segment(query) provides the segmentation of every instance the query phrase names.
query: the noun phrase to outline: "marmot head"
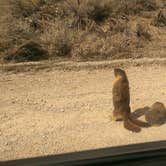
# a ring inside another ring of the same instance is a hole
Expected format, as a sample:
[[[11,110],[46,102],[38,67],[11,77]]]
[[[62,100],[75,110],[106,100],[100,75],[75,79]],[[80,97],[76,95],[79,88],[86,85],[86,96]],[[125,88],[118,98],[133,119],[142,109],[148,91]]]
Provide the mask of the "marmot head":
[[[120,76],[124,77],[125,78],[126,78],[126,74],[125,71],[119,68],[115,68],[114,71],[114,73],[115,77]]]
[[[165,110],[166,111],[165,105],[163,103],[159,102],[156,102],[150,107],[154,110],[160,110],[164,111]]]

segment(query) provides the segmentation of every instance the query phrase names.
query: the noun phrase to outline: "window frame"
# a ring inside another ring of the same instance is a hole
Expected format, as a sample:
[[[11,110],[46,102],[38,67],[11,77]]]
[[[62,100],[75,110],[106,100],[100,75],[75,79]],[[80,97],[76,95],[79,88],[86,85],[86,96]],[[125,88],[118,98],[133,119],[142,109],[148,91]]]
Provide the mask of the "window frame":
[[[79,152],[75,152],[63,154],[55,155],[44,156],[32,158],[22,159],[10,161],[4,161],[0,162],[0,165],[5,166],[16,166],[14,165],[21,166],[77,166],[77,165],[81,166],[85,166],[89,165],[93,166],[100,165],[123,166],[130,164],[131,165],[140,166],[144,165],[142,166],[166,165],[166,141],[159,141],[155,142],[151,142],[121,146],[106,148],[91,150]]]

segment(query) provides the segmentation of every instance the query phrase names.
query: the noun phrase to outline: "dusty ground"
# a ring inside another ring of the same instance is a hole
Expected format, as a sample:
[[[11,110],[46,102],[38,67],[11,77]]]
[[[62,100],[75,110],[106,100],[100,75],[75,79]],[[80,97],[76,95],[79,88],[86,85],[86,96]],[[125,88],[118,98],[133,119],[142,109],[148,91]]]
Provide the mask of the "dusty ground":
[[[122,123],[111,121],[110,116],[112,112],[112,98],[111,94],[113,74],[111,69],[97,69],[95,70],[65,71],[60,71],[56,70],[47,72],[45,70],[36,72],[31,72],[12,74],[2,72],[0,75],[0,154],[0,160],[14,159],[49,154],[53,154],[90,149],[128,144],[166,139],[166,125],[159,127],[152,127],[147,129],[143,129],[141,133],[135,134],[124,129]],[[131,105],[133,111],[144,106],[150,106],[153,102],[158,101],[164,102],[166,105],[166,75],[165,66],[153,65],[143,67],[131,67],[126,69],[129,78],[131,89]]]

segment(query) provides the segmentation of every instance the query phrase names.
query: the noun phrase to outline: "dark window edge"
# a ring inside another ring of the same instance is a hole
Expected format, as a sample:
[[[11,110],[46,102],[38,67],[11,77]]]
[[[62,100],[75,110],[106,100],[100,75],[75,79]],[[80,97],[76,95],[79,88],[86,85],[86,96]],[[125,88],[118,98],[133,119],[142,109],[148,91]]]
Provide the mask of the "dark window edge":
[[[128,145],[115,147],[105,148],[93,150],[63,154],[55,155],[44,156],[32,158],[22,159],[10,161],[4,161],[0,162],[0,166],[54,166],[77,166],[77,165],[81,166],[86,165],[84,166],[91,165],[91,166],[98,165],[109,165],[114,166],[114,165],[118,166],[133,165],[137,166],[138,165],[144,166],[162,165],[166,165],[166,141],[159,141],[157,142],[152,142]]]

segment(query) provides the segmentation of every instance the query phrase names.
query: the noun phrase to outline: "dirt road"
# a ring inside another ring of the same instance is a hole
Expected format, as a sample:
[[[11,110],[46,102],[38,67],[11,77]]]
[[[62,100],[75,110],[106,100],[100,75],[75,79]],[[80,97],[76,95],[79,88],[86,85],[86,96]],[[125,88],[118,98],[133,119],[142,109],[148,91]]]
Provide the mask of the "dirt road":
[[[113,122],[110,117],[113,108],[112,105],[112,98],[111,94],[113,74],[111,69],[99,69],[94,70],[66,71],[57,70],[46,72],[45,70],[36,72],[30,72],[14,74],[1,73],[0,76],[0,160],[13,159],[27,157],[50,154],[54,154],[89,149],[127,144],[160,140],[166,140],[166,125],[159,127],[153,127],[146,129],[142,129],[141,133],[135,134],[124,129],[122,123],[118,122]],[[166,105],[166,66],[151,65],[144,67],[131,67],[126,69],[129,78],[131,89],[131,106],[133,111],[146,106],[150,106],[153,102],[158,101],[164,102]]]

